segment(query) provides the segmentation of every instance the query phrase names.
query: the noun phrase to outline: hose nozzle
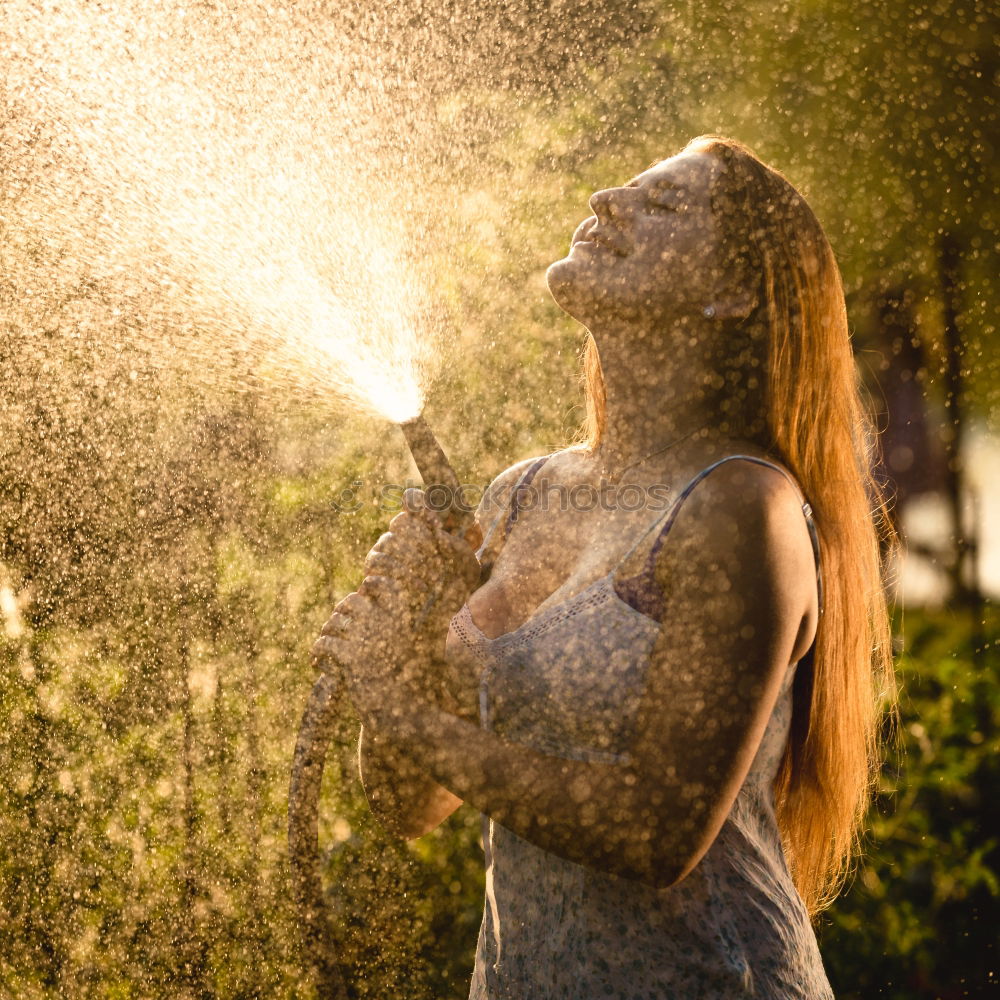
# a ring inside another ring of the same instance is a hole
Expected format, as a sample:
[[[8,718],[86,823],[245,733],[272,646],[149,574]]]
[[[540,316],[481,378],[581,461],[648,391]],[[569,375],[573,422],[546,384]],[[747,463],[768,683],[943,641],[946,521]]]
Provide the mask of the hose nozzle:
[[[460,503],[459,481],[444,451],[422,415],[418,415],[400,425],[410,451],[426,488],[442,486],[449,490],[452,500],[448,510],[440,511],[446,530],[456,534],[465,534],[474,524],[474,513]]]
[[[426,487],[437,483],[457,491],[459,485],[457,477],[447,457],[423,416],[419,415],[400,425],[409,448]]]

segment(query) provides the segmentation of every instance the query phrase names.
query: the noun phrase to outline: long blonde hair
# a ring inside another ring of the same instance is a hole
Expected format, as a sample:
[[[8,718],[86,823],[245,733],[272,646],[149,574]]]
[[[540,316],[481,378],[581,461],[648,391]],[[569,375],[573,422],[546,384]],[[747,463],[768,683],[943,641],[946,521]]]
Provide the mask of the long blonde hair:
[[[792,730],[774,785],[777,820],[794,884],[812,916],[835,900],[861,850],[862,827],[876,786],[881,762],[883,722],[896,723],[896,690],[880,540],[891,546],[893,540],[883,494],[871,475],[875,438],[863,407],[851,348],[841,278],[830,244],[812,210],[788,181],[735,139],[701,135],[685,149],[717,156],[725,167],[713,187],[713,210],[722,226],[729,256],[758,287],[757,302],[750,317],[725,332],[745,384],[727,418],[736,437],[753,437],[792,471],[813,508],[819,536],[825,608],[818,627],[810,672],[804,660],[794,683]],[[596,449],[605,431],[605,390],[596,343],[589,337],[582,357],[587,413],[584,431],[586,445]]]

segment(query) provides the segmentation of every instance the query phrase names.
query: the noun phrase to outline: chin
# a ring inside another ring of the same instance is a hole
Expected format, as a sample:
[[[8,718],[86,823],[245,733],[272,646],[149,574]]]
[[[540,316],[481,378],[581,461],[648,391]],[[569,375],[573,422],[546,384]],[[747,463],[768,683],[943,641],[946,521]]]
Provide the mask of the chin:
[[[546,283],[549,291],[557,305],[565,312],[585,325],[593,311],[596,301],[592,284],[581,261],[574,260],[569,256],[552,263],[546,271]]]

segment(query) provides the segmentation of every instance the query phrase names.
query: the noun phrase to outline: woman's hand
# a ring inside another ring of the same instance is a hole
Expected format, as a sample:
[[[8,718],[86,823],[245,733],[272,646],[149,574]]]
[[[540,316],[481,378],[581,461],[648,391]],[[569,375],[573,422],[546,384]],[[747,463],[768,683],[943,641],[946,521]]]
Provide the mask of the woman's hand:
[[[359,594],[377,595],[385,603],[395,602],[400,614],[410,614],[415,632],[433,642],[441,641],[439,654],[443,656],[443,645],[449,622],[478,584],[481,567],[469,541],[445,531],[439,516],[427,507],[423,491],[409,488],[403,496],[404,510],[393,518],[386,533],[379,538],[366,558],[364,565],[365,579],[359,588]]]
[[[384,704],[404,690],[436,698],[445,679],[441,670],[448,623],[478,583],[480,566],[468,542],[445,531],[438,516],[426,507],[422,491],[406,490],[403,512],[397,515],[369,553],[364,564],[366,575],[358,590],[339,602],[312,649],[315,664],[322,669],[342,673],[358,711]]]
[[[346,685],[349,698],[366,723],[374,710],[393,703],[396,698],[415,688],[414,676],[417,672],[414,653],[399,643],[396,634],[404,632],[392,610],[371,597],[354,592],[339,601],[312,648],[314,665],[341,678]]]

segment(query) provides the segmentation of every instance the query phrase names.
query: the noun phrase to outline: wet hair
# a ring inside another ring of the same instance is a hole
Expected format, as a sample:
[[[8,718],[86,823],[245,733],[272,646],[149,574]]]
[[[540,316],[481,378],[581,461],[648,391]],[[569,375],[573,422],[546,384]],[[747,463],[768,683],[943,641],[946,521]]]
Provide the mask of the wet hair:
[[[724,375],[731,388],[719,417],[735,438],[754,439],[791,470],[812,505],[819,534],[826,609],[819,622],[811,671],[804,660],[794,682],[792,731],[774,783],[776,814],[792,878],[811,915],[816,915],[836,898],[860,853],[864,823],[877,783],[884,747],[898,731],[897,690],[891,654],[891,633],[883,575],[884,557],[894,542],[883,495],[873,476],[876,439],[864,407],[850,343],[842,281],[831,246],[811,208],[780,172],[764,164],[743,143],[719,136],[699,136],[684,151],[712,154],[724,164],[712,187],[712,207],[722,232],[725,259],[756,294],[749,317],[728,322]],[[587,408],[585,443],[596,448],[605,432],[605,393],[596,344],[589,338],[583,355]]]

